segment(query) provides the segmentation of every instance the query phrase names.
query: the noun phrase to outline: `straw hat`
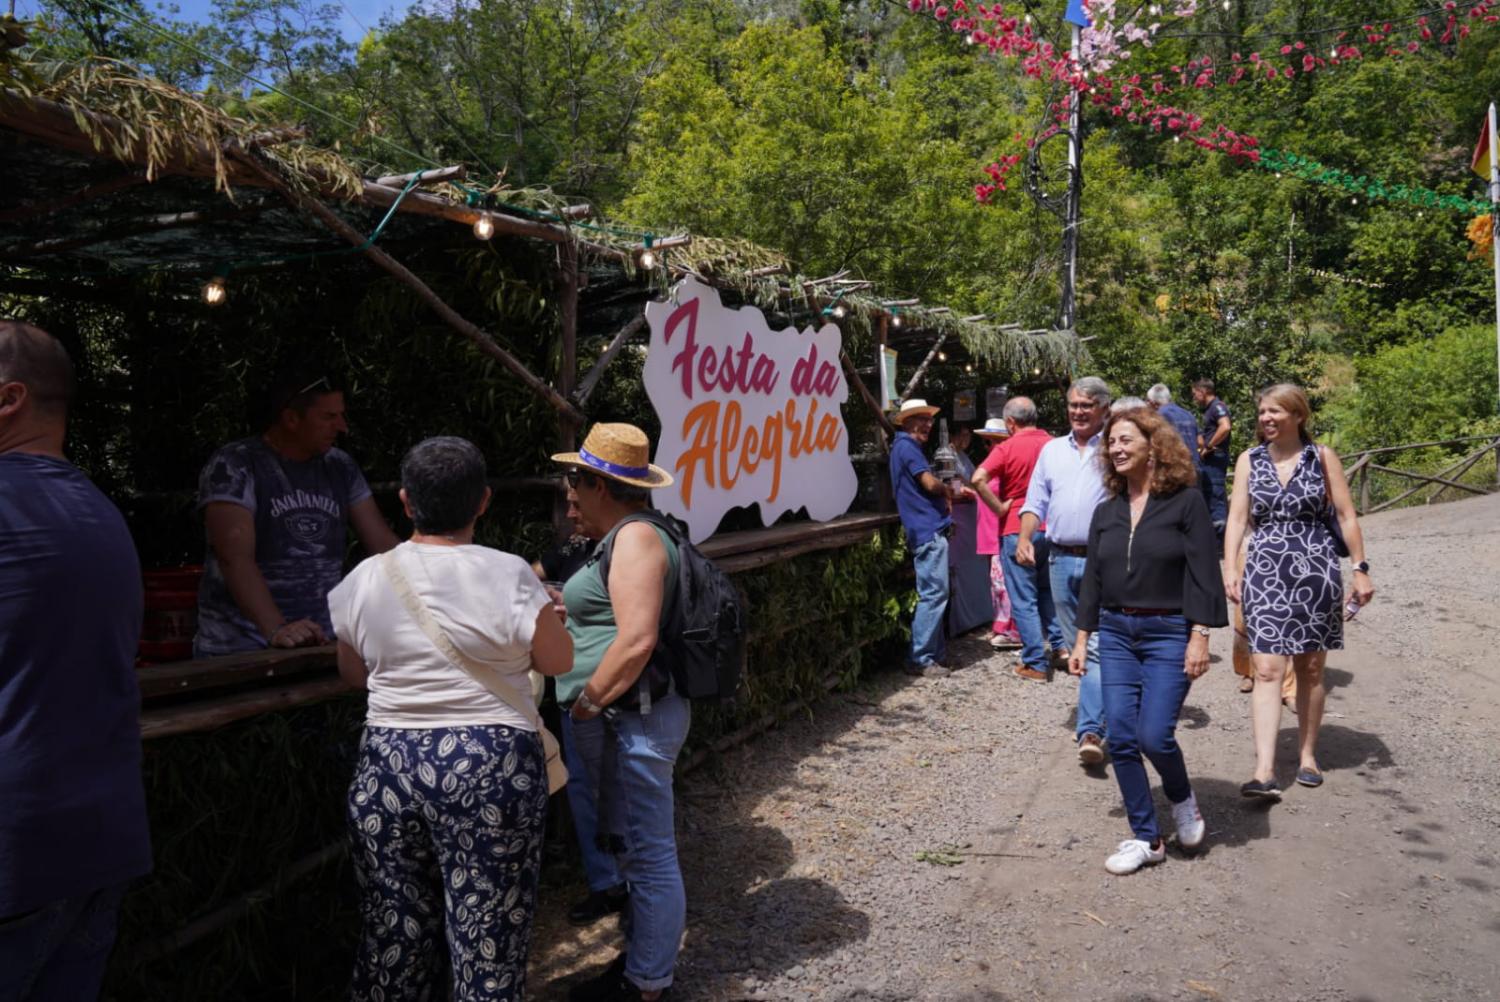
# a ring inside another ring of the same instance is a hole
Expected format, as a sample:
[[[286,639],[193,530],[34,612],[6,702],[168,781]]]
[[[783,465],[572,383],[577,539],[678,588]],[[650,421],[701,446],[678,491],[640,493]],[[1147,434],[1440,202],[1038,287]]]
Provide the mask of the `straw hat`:
[[[632,425],[621,423],[600,423],[592,427],[579,451],[552,455],[552,461],[585,469],[597,475],[636,486],[651,488],[662,488],[674,484],[674,478],[665,470],[650,463],[650,443],[644,432]]]
[[[1008,437],[1010,433],[1002,418],[988,418],[982,429],[975,429],[974,434],[989,439],[997,439]]]
[[[940,408],[935,406],[929,406],[924,399],[912,398],[903,401],[900,408],[895,415],[894,422],[898,426],[909,418],[922,415],[933,416],[939,413]]]

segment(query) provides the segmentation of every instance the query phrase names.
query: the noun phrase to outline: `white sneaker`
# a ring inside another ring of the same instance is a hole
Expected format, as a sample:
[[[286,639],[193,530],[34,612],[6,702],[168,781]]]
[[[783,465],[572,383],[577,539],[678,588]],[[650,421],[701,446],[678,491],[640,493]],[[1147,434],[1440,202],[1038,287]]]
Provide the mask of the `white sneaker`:
[[[1158,864],[1165,859],[1164,843],[1159,842],[1154,850],[1149,843],[1138,839],[1127,839],[1120,843],[1116,852],[1106,860],[1105,866],[1110,873],[1118,875],[1131,874],[1144,866]]]
[[[1197,804],[1195,795],[1191,794],[1184,802],[1171,805],[1180,846],[1185,849],[1194,849],[1201,845],[1206,835],[1206,825]]]

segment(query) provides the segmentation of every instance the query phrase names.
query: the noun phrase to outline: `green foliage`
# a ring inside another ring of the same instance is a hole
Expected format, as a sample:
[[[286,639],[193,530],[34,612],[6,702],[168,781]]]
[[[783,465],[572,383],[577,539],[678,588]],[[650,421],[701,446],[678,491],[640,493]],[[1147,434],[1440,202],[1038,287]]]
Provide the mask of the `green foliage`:
[[[1357,363],[1357,384],[1332,400],[1324,412],[1340,450],[1439,440],[1470,434],[1477,420],[1495,415],[1497,408],[1496,361],[1496,331],[1490,324],[1452,328],[1435,336],[1385,348]]]

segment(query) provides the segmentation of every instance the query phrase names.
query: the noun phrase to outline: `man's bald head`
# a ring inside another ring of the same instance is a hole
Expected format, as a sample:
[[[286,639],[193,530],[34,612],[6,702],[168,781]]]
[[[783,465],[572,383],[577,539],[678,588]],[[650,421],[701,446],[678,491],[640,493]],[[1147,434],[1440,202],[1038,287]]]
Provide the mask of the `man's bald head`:
[[[22,384],[26,389],[26,396],[39,418],[59,420],[65,417],[75,389],[74,368],[66,351],[58,340],[40,328],[20,321],[0,319],[0,393],[9,384]]]

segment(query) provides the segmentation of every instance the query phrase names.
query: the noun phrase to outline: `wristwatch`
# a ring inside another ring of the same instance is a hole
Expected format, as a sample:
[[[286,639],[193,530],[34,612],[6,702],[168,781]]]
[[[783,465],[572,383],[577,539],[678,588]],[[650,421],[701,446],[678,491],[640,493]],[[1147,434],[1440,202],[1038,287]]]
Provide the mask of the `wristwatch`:
[[[1370,569],[1368,561],[1363,560],[1353,564],[1353,569],[1355,572],[1368,574]]]
[[[584,712],[597,714],[601,712],[603,708],[589,699],[585,693],[580,692],[574,703],[581,708]]]
[[[1195,624],[1191,626],[1192,632],[1196,633],[1206,638],[1211,636],[1211,631],[1209,627]]]

